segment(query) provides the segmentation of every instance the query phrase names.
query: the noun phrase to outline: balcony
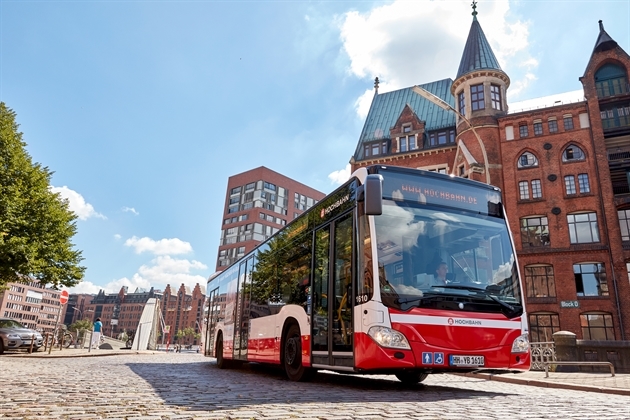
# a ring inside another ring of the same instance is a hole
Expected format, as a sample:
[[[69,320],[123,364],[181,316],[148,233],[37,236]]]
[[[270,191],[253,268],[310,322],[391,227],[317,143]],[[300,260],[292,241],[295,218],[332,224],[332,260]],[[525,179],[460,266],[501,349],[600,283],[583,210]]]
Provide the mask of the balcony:
[[[623,145],[628,142],[623,139],[618,139],[615,143],[617,147],[609,147],[615,145],[608,143],[609,148],[607,152],[608,158],[608,164],[612,183],[613,193],[615,196],[620,195],[630,194],[630,183],[629,179],[630,169],[630,145]]]

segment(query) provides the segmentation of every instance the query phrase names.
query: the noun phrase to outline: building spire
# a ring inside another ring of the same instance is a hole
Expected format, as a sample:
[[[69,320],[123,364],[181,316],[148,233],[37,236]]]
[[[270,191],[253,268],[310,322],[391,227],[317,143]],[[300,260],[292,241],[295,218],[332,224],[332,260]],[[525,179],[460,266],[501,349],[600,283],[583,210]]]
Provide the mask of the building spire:
[[[618,45],[607,33],[604,28],[603,21],[599,19],[599,33],[593,52],[598,52],[603,51],[614,48]]]
[[[378,94],[379,83],[379,79],[380,78],[376,77],[374,82],[375,94]]]
[[[473,20],[464,50],[456,78],[468,73],[482,69],[502,70],[489,44],[477,19],[477,13],[476,8],[478,3],[474,0],[471,5],[473,9]]]

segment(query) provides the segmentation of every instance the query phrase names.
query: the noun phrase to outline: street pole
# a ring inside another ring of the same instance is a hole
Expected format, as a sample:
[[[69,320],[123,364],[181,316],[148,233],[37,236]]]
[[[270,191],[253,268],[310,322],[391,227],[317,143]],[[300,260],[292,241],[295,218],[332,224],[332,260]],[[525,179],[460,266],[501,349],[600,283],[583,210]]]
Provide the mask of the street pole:
[[[418,86],[414,86],[412,89],[413,91],[434,104],[445,110],[450,111],[455,113],[467,123],[479,143],[482,153],[484,161],[484,165],[486,176],[486,183],[490,185],[490,177],[488,160],[484,143],[476,131],[474,125],[462,114],[456,109],[442,99],[428,91]]]

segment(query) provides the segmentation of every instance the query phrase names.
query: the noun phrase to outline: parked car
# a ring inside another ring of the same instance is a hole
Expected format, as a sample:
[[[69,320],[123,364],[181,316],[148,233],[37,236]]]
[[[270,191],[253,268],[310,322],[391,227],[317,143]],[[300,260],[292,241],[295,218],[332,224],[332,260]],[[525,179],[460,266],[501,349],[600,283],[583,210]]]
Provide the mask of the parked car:
[[[29,349],[34,335],[33,351],[36,351],[43,346],[43,337],[38,331],[27,328],[16,320],[9,318],[0,318],[0,354],[9,349]]]

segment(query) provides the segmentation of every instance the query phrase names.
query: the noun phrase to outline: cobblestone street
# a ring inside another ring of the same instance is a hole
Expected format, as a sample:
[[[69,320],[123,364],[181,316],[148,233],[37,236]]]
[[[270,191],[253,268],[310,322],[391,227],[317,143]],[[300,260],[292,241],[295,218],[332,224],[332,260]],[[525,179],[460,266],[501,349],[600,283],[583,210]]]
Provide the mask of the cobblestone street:
[[[430,375],[424,383],[407,389],[393,377],[385,376],[362,377],[320,372],[312,383],[291,383],[277,370],[256,366],[243,367],[235,370],[218,370],[213,360],[197,354],[171,354],[157,353],[78,358],[0,358],[0,418],[7,419],[189,419],[435,419],[628,419],[630,397],[609,394],[527,386],[453,375]]]

